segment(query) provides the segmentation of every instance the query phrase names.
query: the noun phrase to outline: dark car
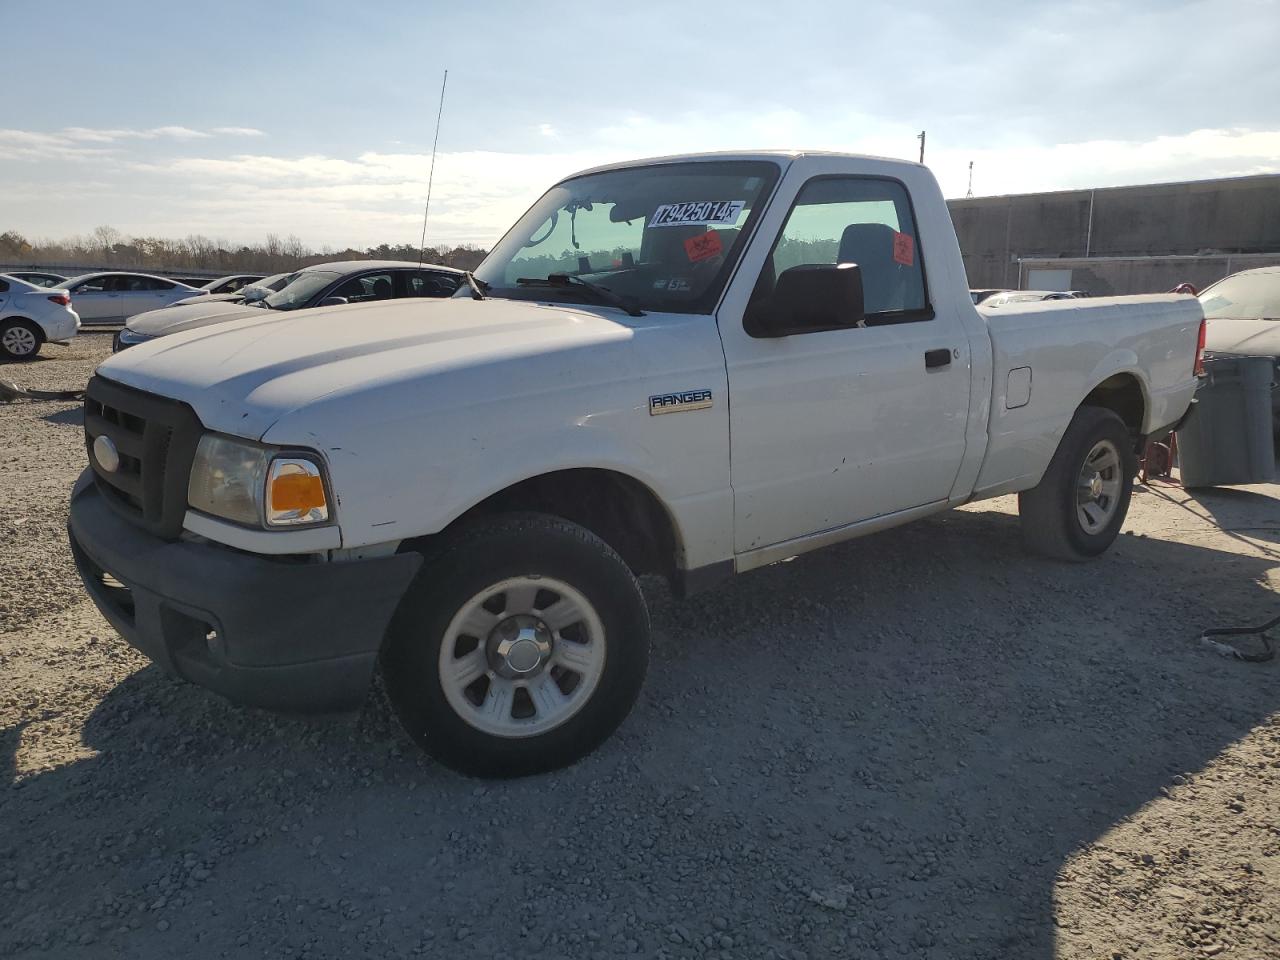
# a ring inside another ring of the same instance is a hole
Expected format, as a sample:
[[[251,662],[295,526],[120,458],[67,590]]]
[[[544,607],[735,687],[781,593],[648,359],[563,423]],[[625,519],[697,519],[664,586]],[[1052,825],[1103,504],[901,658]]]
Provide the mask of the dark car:
[[[121,349],[162,336],[225,321],[258,315],[261,309],[289,311],[377,300],[419,297],[437,298],[451,296],[463,281],[464,271],[442,266],[399,261],[349,261],[314,265],[297,272],[285,286],[254,304],[235,304],[213,297],[209,303],[198,302],[156,310],[133,317],[116,338],[115,349]]]
[[[209,281],[201,285],[201,289],[207,290],[211,295],[234,294],[240,291],[243,287],[264,279],[265,275],[259,274],[242,274],[227,276]]]

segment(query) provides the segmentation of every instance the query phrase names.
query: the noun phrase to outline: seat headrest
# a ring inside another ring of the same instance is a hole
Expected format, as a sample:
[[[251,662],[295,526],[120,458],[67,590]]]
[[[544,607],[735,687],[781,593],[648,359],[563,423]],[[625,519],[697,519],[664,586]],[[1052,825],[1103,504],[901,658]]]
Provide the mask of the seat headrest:
[[[855,263],[862,267],[864,272],[893,264],[893,241],[895,232],[892,227],[879,223],[859,223],[848,225],[843,232],[839,248],[838,263]]]
[[[904,267],[893,259],[895,229],[882,223],[858,223],[848,225],[842,233],[837,262],[857,264],[861,269],[865,310],[868,314],[905,309],[906,276]]]

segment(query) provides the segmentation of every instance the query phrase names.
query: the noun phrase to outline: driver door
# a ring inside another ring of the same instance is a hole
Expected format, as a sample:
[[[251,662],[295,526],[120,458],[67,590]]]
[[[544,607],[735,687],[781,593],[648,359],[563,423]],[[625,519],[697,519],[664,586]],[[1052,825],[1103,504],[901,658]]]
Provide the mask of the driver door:
[[[110,276],[90,278],[70,290],[73,303],[72,307],[80,317],[82,322],[93,323],[111,322],[120,320],[122,316],[121,295],[117,285],[118,278]]]
[[[735,549],[739,554],[829,531],[874,517],[946,500],[962,463],[969,402],[969,345],[956,310],[930,304],[925,277],[927,251],[922,250],[906,187],[888,178],[829,175],[806,179],[776,236],[757,240],[773,246],[756,275],[747,309],[724,309],[719,319],[726,356],[731,402],[731,454],[735,520]],[[782,271],[804,264],[858,263],[862,274],[866,318],[847,327],[775,337],[751,336],[744,328],[744,315],[769,298]]]

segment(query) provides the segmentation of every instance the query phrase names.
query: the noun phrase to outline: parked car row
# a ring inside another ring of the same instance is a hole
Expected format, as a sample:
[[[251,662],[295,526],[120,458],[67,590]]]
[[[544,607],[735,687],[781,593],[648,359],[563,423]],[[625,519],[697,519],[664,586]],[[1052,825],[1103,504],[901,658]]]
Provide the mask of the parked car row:
[[[254,315],[263,309],[288,311],[343,304],[416,297],[445,297],[453,294],[463,280],[463,271],[441,266],[425,265],[404,261],[352,261],[314,265],[274,281],[275,290],[256,299],[204,297],[134,316],[116,336],[114,346],[116,351],[162,336]]]
[[[0,274],[0,356],[10,360],[32,360],[46,342],[65,342],[85,324],[128,323],[113,341],[116,350],[172,333],[255,314],[258,309],[288,310],[409,297],[446,297],[454,294],[465,274],[453,268],[402,261],[351,261],[315,265],[298,271],[273,275],[243,274],[220,278],[199,288],[171,279],[148,274],[116,271],[94,273],[68,279],[47,273],[24,271],[18,274]]]

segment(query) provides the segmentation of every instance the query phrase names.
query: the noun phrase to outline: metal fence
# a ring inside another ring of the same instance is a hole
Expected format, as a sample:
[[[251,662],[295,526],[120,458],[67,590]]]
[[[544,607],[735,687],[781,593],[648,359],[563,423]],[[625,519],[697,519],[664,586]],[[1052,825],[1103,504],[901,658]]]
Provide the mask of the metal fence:
[[[116,271],[142,273],[170,278],[185,277],[211,280],[228,275],[228,271],[201,269],[162,268],[96,264],[92,263],[11,263],[0,263],[0,273],[31,271],[53,273],[69,277],[104,271]],[[245,273],[260,272],[266,275],[266,271],[230,271],[230,273]]]

